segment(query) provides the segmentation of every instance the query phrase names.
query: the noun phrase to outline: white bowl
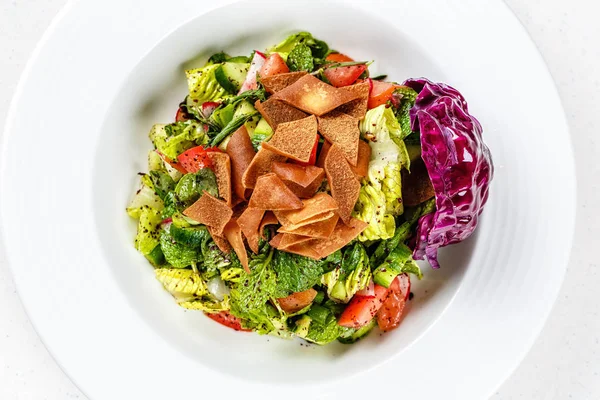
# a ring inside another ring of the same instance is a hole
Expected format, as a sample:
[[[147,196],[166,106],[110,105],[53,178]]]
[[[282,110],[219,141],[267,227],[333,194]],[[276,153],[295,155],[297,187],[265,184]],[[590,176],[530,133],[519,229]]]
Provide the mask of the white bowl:
[[[331,2],[244,2],[209,11],[214,4],[180,1],[170,5],[150,4],[137,8],[133,1],[120,4],[75,4],[53,28],[20,86],[8,122],[2,172],[2,205],[3,235],[19,291],[37,329],[63,368],[94,398],[155,398],[203,395],[203,390],[237,384],[250,399],[275,386],[287,385],[286,398],[306,397],[298,388],[316,387],[325,398],[364,393],[387,393],[390,383],[402,380],[402,393],[420,398],[480,398],[493,390],[518,362],[541,327],[560,284],[570,248],[574,217],[573,165],[564,118],[550,78],[540,58],[518,24],[500,2],[481,3],[475,1],[387,2],[343,4]],[[186,92],[184,69],[201,63],[216,50],[238,55],[267,47],[300,30],[306,30],[355,59],[376,60],[371,72],[388,74],[393,81],[423,76],[455,86],[468,99],[471,111],[481,122],[497,168],[490,198],[476,235],[465,242],[441,251],[441,270],[434,271],[424,264],[425,279],[415,283],[410,310],[399,329],[386,334],[375,333],[353,346],[334,344],[323,347],[233,331],[214,323],[198,312],[181,310],[155,279],[151,265],[132,247],[135,225],[123,211],[138,182],[137,172],[144,171],[150,143],[146,135],[154,122],[170,122]],[[103,16],[111,16],[111,29],[98,30]],[[420,385],[422,374],[431,374],[435,385]],[[176,27],[158,43],[156,38]]]

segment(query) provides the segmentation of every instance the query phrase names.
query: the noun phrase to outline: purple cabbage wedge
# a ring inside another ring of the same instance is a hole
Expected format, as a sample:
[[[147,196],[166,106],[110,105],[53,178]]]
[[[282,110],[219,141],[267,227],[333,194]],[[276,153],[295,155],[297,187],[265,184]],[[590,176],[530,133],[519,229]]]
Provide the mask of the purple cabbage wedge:
[[[426,79],[409,79],[404,84],[419,93],[410,114],[412,131],[420,132],[423,159],[435,191],[436,211],[420,218],[417,231],[417,240],[412,258],[422,260],[425,256],[433,268],[439,268],[437,253],[439,248],[462,241],[469,237],[475,229],[480,215],[487,200],[489,185],[493,175],[493,165],[489,149],[483,142],[481,124],[468,111],[467,103],[464,98],[456,89],[444,84],[432,82]]]

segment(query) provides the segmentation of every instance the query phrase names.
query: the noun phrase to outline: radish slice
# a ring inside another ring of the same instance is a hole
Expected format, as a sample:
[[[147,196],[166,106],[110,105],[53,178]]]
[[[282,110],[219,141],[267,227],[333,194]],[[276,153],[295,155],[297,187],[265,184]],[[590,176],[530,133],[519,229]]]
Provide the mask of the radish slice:
[[[375,296],[375,290],[374,281],[371,279],[368,285],[363,289],[357,292],[356,295],[374,298]]]
[[[404,273],[400,275],[399,275],[397,279],[399,280],[400,288],[401,291],[404,296],[404,300],[407,301],[410,293],[411,285],[410,278],[408,274]]]
[[[208,119],[212,114],[215,110],[216,108],[220,106],[220,103],[216,102],[204,102],[201,107],[203,116]]]
[[[369,95],[372,92],[373,88],[373,80],[370,78],[368,78],[366,79],[369,84]]]
[[[245,80],[238,94],[242,93],[249,90],[254,90],[258,88],[257,81],[257,74],[261,69],[266,60],[266,56],[262,53],[258,51],[255,51],[250,67]]]

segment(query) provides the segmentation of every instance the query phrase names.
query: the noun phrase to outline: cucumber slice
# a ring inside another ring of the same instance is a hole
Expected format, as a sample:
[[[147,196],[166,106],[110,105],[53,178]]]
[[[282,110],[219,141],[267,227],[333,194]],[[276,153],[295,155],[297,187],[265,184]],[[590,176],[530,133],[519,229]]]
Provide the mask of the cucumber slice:
[[[215,77],[218,83],[227,91],[233,94],[237,94],[246,77],[249,68],[249,64],[243,63],[225,62],[218,67],[215,71]]]
[[[236,57],[231,57],[231,58],[227,60],[227,62],[232,63],[240,63],[245,64],[250,63],[250,58],[246,56],[234,56]]]
[[[164,255],[160,245],[158,243],[150,253],[145,256],[152,265],[156,267],[163,265],[165,261]]]
[[[362,327],[356,330],[349,330],[346,334],[342,334],[338,339],[338,341],[344,344],[351,344],[367,336],[377,324],[375,317],[371,321]]]
[[[233,117],[233,119],[239,117],[256,113],[256,109],[254,107],[249,101],[245,100],[241,102],[240,102],[236,108]]]
[[[206,228],[202,226],[200,227],[178,227],[172,223],[170,230],[171,235],[176,242],[190,247],[199,248],[202,244],[209,234]]]

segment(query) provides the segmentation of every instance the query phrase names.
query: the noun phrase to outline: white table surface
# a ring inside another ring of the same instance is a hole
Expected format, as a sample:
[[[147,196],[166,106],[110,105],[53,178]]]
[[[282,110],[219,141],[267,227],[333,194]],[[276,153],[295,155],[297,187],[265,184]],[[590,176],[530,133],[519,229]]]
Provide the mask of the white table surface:
[[[569,122],[577,165],[578,196],[576,236],[567,276],[552,313],[540,337],[525,359],[492,399],[561,400],[565,399],[600,400],[600,277],[598,251],[600,244],[600,99],[600,26],[598,22],[599,8],[596,1],[587,0],[506,0],[509,5],[524,24],[541,51],[557,84]],[[40,400],[87,399],[84,395],[74,386],[51,357],[33,329],[22,307],[4,257],[0,253],[0,400]],[[67,0],[0,0],[0,127],[5,119],[8,107],[19,77],[34,47],[50,22]]]

